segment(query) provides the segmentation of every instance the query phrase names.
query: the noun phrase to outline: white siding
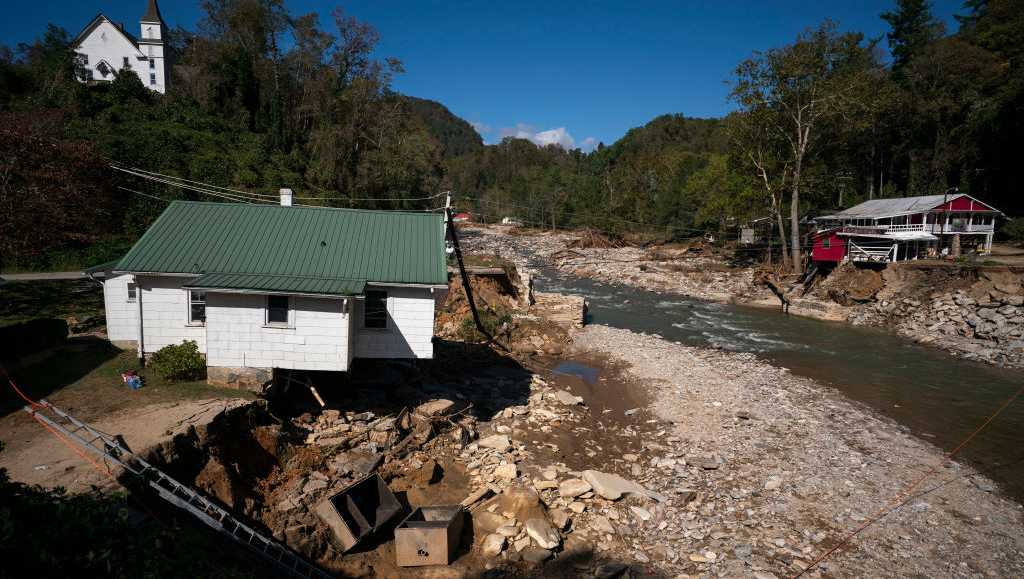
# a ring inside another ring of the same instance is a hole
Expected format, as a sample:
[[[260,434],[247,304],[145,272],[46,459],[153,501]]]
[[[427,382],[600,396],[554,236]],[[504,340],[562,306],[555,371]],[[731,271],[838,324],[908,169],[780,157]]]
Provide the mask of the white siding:
[[[356,329],[354,357],[361,358],[433,358],[433,331],[436,294],[446,290],[438,290],[432,293],[429,288],[415,288],[372,286],[367,289],[380,289],[388,292],[388,328],[383,330],[363,328],[363,300],[356,300],[356,306],[353,310],[353,321]]]
[[[137,340],[138,332],[138,314],[137,303],[134,301],[128,302],[127,284],[134,281],[134,276],[127,274],[107,278],[103,283],[107,333],[110,342],[133,342]]]
[[[343,300],[292,296],[290,300],[290,328],[268,327],[265,323],[266,296],[250,294],[212,293],[207,296],[207,364],[213,367],[247,367],[342,371],[347,370],[349,358],[349,316],[343,310]]]
[[[114,77],[113,72],[104,77],[97,68],[101,61],[105,61],[115,73],[124,70],[124,57],[128,58],[131,69],[143,80],[143,84],[147,84],[148,72],[148,62],[139,59],[140,54],[135,45],[126,38],[125,34],[109,21],[103,21],[75,47],[75,52],[88,56],[88,63],[83,66],[87,69],[93,71],[93,79],[99,81],[112,81]]]
[[[200,325],[188,325],[187,291],[182,288],[183,284],[191,278],[173,277],[147,277],[137,276],[141,290],[141,298],[143,302],[143,319],[144,345],[146,353],[152,353],[167,345],[181,343],[187,340],[196,341],[200,352],[206,353],[206,343],[207,327]]]

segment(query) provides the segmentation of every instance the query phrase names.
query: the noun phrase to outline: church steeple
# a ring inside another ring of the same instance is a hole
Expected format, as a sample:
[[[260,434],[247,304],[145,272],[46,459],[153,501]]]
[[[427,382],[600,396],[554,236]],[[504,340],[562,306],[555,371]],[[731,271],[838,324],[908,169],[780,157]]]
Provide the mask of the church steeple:
[[[146,13],[142,17],[140,21],[143,23],[163,24],[162,17],[156,0],[149,0]]]
[[[151,89],[162,93],[166,92],[170,79],[171,63],[169,59],[173,56],[166,51],[165,42],[167,30],[163,20],[156,0],[148,0],[147,12],[140,18],[140,35],[138,41],[138,49],[145,57],[145,69],[138,71],[144,83]]]

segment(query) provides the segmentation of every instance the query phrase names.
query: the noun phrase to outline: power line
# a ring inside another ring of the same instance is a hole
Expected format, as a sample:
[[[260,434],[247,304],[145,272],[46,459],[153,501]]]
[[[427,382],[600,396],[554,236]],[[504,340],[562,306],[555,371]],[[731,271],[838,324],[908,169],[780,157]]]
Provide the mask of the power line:
[[[135,190],[121,186],[118,186],[118,188],[123,190],[137,194],[146,197],[160,201],[170,203],[170,200],[165,199],[152,195]]]
[[[215,192],[209,190],[194,186],[159,178],[112,165],[113,169],[157,182],[208,195],[222,198],[237,202],[248,203],[258,202],[271,203],[268,201],[260,201],[234,195]]]
[[[253,193],[174,176],[167,175],[134,167],[122,167],[115,165],[111,165],[114,169],[162,183],[212,195],[226,195],[230,198],[236,198],[256,202],[271,203],[279,199],[279,195]],[[347,198],[341,195],[326,197],[294,196],[294,200],[311,201],[334,201],[365,202],[430,201],[445,195],[445,191],[433,195],[421,197]]]
[[[197,181],[187,179],[180,177],[167,175],[134,167],[127,167],[133,171],[144,173],[166,179],[175,180],[200,186],[210,189],[217,189],[241,196],[246,196],[262,198],[266,198],[274,201],[280,197],[275,195],[247,192]]]

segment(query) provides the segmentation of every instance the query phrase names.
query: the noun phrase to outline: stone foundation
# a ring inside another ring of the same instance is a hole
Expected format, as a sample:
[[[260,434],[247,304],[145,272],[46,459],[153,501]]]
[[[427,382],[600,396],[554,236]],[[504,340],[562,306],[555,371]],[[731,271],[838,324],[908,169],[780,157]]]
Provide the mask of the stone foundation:
[[[272,369],[268,368],[236,367],[207,367],[207,380],[208,384],[221,387],[232,388],[261,393],[271,384],[273,377]]]

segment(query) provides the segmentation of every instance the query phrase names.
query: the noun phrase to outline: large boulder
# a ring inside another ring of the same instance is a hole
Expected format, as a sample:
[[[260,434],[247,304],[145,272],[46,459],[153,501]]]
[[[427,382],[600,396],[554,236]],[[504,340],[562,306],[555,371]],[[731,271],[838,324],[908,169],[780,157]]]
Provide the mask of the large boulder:
[[[591,470],[587,470],[582,473],[583,479],[591,485],[595,493],[608,500],[618,500],[625,495],[630,495],[650,498],[663,502],[664,498],[657,494],[634,482],[613,474]]]

